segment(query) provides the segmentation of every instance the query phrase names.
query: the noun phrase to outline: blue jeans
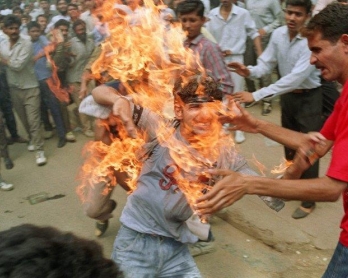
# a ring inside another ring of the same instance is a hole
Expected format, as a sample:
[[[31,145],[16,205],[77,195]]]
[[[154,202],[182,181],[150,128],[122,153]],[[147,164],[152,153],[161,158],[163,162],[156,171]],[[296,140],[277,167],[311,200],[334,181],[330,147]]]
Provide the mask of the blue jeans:
[[[124,273],[126,278],[147,278],[162,277],[199,278],[201,275],[188,249],[188,246],[171,238],[154,235],[139,233],[122,225],[119,231],[115,241],[112,255],[112,259],[116,262]]]
[[[47,108],[50,109],[52,117],[55,123],[57,132],[59,138],[65,138],[66,130],[64,124],[59,101],[55,96],[53,92],[50,89],[47,83],[46,78],[45,80],[41,80],[39,81],[39,85],[41,97],[41,99],[45,106],[46,110],[45,112],[47,113]],[[45,122],[45,130],[49,130],[50,129],[46,129],[50,124],[47,117],[46,117]],[[41,116],[43,116],[42,113]],[[43,112],[42,110],[41,113]]]
[[[348,277],[348,248],[344,246],[340,243],[338,243],[338,244],[333,255],[329,264],[322,278],[344,278]]]

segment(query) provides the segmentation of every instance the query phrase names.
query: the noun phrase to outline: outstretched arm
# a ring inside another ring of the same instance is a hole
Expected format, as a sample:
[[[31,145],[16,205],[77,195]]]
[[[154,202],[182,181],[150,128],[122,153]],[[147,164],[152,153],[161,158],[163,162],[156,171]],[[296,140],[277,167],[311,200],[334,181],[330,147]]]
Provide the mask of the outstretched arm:
[[[214,175],[224,176],[208,193],[197,199],[196,209],[199,215],[209,215],[233,204],[247,194],[252,195],[262,195],[275,197],[294,200],[327,201],[336,201],[347,187],[347,183],[327,177],[312,179],[296,180],[274,179],[251,176],[244,176],[229,170],[215,170],[210,173]]]

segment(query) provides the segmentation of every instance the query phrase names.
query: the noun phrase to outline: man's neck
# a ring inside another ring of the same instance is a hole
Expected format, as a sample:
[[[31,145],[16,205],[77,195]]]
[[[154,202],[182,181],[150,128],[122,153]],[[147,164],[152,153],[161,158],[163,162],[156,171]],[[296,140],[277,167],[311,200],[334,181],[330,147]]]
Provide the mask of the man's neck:
[[[220,14],[226,21],[233,8],[233,4],[229,6],[221,6],[220,9]]]
[[[18,36],[18,39],[14,40],[10,39],[9,42],[10,40],[10,46],[11,48],[18,42],[19,38]]]
[[[289,37],[291,42],[299,33],[300,32],[296,31],[290,32],[289,30]]]

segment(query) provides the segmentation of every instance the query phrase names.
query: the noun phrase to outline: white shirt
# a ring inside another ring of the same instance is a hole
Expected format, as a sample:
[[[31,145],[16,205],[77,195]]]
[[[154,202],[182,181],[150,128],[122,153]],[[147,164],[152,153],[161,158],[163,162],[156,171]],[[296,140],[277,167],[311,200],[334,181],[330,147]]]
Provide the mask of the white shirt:
[[[281,20],[282,12],[280,4],[278,0],[245,0],[245,8],[249,11],[251,16],[255,22],[257,29],[264,29],[268,33],[272,33],[274,29],[278,28],[281,24]]]
[[[290,40],[287,26],[282,26],[275,30],[272,34],[269,44],[262,54],[258,58],[256,66],[248,66],[250,73],[250,77],[259,78],[266,74],[270,74],[277,64],[281,78],[275,83],[254,92],[253,95],[255,101],[271,95],[275,96],[294,91],[297,89],[310,89],[320,87],[320,72],[314,66],[310,64],[310,60],[311,52],[308,47],[307,43],[307,39],[298,34],[291,42]]]
[[[240,55],[244,54],[246,47],[246,42],[248,35],[251,39],[255,39],[259,34],[256,28],[256,26],[248,11],[235,5],[233,5],[231,12],[226,21],[220,14],[220,6],[212,10],[211,11],[208,16],[210,19],[205,25],[208,31],[214,36],[218,43],[222,51],[230,50],[234,55]]]
[[[45,32],[47,33],[53,29],[54,27],[54,25],[58,20],[63,19],[71,23],[70,21],[71,19],[69,15],[65,15],[65,16],[60,14],[55,16],[54,16],[50,22],[47,26]]]

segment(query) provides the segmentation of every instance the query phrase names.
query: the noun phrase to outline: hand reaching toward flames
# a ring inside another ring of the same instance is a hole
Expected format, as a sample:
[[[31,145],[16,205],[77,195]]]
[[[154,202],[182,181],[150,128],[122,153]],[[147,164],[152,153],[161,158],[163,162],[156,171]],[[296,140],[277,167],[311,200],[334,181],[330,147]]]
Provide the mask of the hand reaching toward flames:
[[[248,77],[250,74],[250,70],[243,64],[236,62],[232,62],[228,64],[227,65],[230,71],[233,71],[240,75],[244,77]]]
[[[235,202],[242,198],[247,192],[243,185],[243,177],[241,174],[234,172],[230,170],[223,170],[210,170],[209,173],[213,175],[221,176],[224,178],[216,183],[212,189],[212,190],[207,193],[201,197],[197,199],[195,207],[197,214],[201,216],[210,215],[222,209],[231,205]]]
[[[255,118],[249,113],[237,102],[235,102],[235,104],[239,110],[239,113],[232,113],[234,114],[230,116],[228,115],[224,115],[219,117],[219,121],[222,123],[229,123],[233,125],[228,128],[231,131],[239,130],[251,133],[258,133],[257,127],[258,123],[256,118]]]
[[[252,102],[254,101],[254,97],[253,97],[252,93],[244,91],[240,91],[242,92],[238,92],[232,95],[232,98],[236,101],[238,101],[242,103]]]
[[[137,138],[137,131],[132,118],[132,113],[131,104],[129,100],[127,98],[123,97],[119,97],[114,103],[112,107],[112,111],[113,115],[119,118],[122,122],[128,134],[131,138]]]

